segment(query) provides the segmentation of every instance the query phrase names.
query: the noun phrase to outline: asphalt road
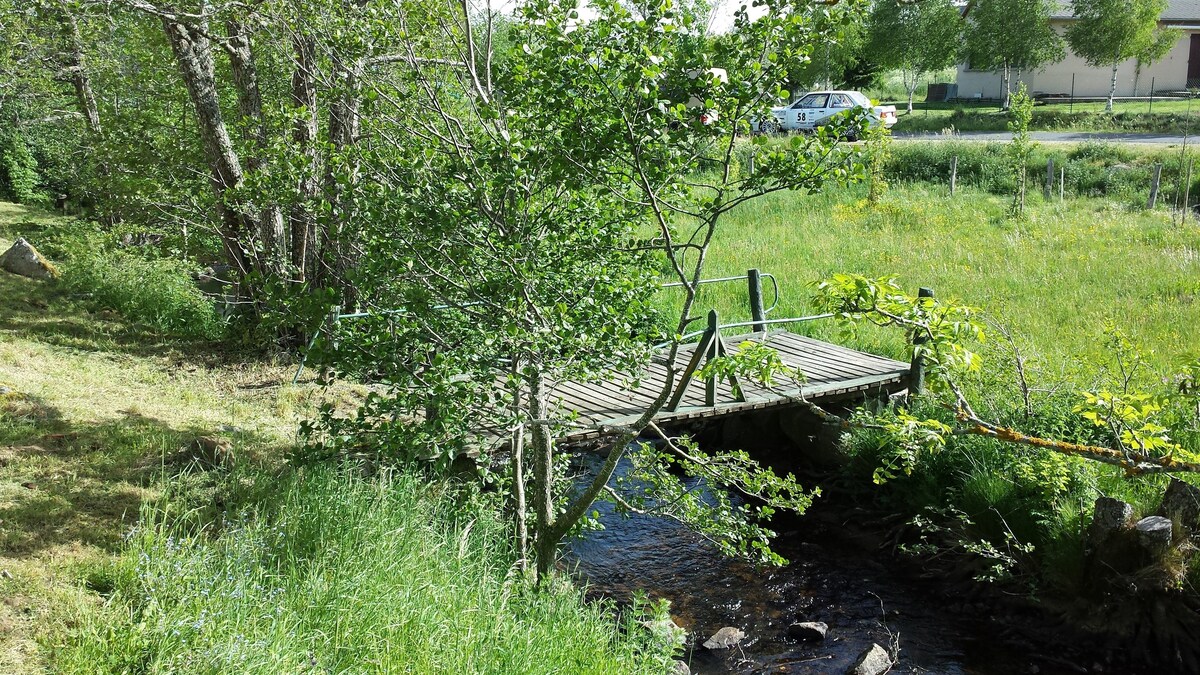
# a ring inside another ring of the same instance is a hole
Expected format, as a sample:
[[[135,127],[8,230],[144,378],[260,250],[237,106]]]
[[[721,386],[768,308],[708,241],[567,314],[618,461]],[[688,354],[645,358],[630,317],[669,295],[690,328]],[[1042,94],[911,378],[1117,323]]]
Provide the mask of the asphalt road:
[[[1074,143],[1090,141],[1098,141],[1137,144],[1166,145],[1182,145],[1185,137],[1177,135],[1109,132],[1057,132],[1035,131],[1031,133],[1032,140],[1040,142],[1057,142]],[[987,132],[969,131],[946,135],[930,132],[909,133],[897,132],[892,135],[894,139],[904,141],[912,140],[929,141],[947,141],[951,140],[977,142],[1005,142],[1011,140],[1012,134],[1008,132]],[[1188,143],[1200,143],[1200,136],[1188,136]]]

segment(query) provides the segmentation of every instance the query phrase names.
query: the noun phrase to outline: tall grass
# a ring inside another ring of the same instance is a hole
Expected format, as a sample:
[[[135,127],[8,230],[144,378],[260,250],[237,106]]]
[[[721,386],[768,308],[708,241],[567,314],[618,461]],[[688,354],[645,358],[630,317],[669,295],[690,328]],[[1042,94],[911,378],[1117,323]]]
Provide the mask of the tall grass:
[[[811,284],[839,271],[875,276],[895,275],[914,293],[919,285],[932,287],[938,295],[982,309],[1011,328],[1029,362],[1065,372],[1087,371],[1079,366],[1106,359],[1102,329],[1112,320],[1153,353],[1152,362],[1165,368],[1200,347],[1192,328],[1200,295],[1200,230],[1194,222],[1176,226],[1165,211],[1150,212],[1109,200],[1069,199],[1063,204],[1031,197],[1025,220],[1007,219],[1007,198],[974,189],[962,189],[952,198],[943,184],[913,183],[893,188],[875,208],[868,206],[862,186],[815,194],[777,193],[750,203],[728,216],[708,256],[707,278],[741,274],[753,266],[778,276],[781,296],[773,317],[813,315]],[[827,321],[797,325],[792,329],[905,360],[909,350],[901,331],[865,330],[849,338]],[[704,287],[699,307],[716,306],[723,322],[748,319],[745,281]]]
[[[429,483],[403,472],[369,480],[320,467],[271,485],[271,478],[258,478],[274,494],[239,520],[216,531],[193,531],[186,517],[168,521],[149,512],[129,543],[129,550],[112,578],[92,583],[113,588],[105,612],[84,617],[81,625],[69,635],[56,663],[63,672],[287,673],[292,672],[524,673],[621,673],[662,672],[669,663],[669,650],[636,625],[631,614],[621,626],[603,608],[584,604],[578,591],[566,585],[537,593],[515,574],[503,520],[478,498],[464,507],[447,483]]]

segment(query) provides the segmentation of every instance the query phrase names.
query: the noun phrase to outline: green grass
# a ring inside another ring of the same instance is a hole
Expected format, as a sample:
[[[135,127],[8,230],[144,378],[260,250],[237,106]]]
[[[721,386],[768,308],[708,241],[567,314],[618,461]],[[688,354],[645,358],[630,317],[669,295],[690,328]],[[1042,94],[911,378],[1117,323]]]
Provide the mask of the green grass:
[[[640,672],[667,653],[600,607],[583,604],[578,591],[567,587],[536,595],[507,573],[513,562],[494,503],[476,499],[477,511],[463,511],[447,483],[424,484],[405,474],[368,480],[321,469],[297,475],[284,460],[296,448],[297,424],[323,402],[349,409],[363,393],[351,385],[290,384],[294,364],[277,364],[223,349],[199,336],[160,330],[135,311],[133,319],[80,292],[66,280],[48,284],[0,272],[0,543],[0,672],[326,672]],[[0,248],[20,235],[68,231],[77,223],[37,210],[0,203]],[[193,442],[200,436],[217,436],[231,442],[234,468],[197,462]],[[180,267],[155,267],[179,289],[188,283]],[[136,301],[137,286],[121,284]]]
[[[64,672],[114,672],[263,673],[296,672],[534,673],[663,673],[670,659],[630,617],[624,631],[603,608],[584,604],[578,591],[565,584],[537,593],[511,567],[513,558],[505,523],[488,504],[464,502],[445,485],[402,473],[364,479],[321,468],[278,481],[259,475],[260,490],[271,492],[252,516],[216,532],[188,533],[187,520],[162,522],[152,514],[144,518],[121,565],[104,585],[113,587],[107,611],[90,615],[69,637],[56,665]]]
[[[1035,107],[1030,129],[1048,131],[1089,131],[1174,134],[1195,133],[1200,127],[1200,102],[1174,101],[1155,100],[1152,113],[1148,101],[1128,102],[1115,102],[1113,113],[1104,113],[1104,102],[1092,102],[1069,104],[1040,104]],[[1007,131],[1008,116],[994,104],[960,103],[914,103],[914,112],[907,113],[907,100],[886,102],[897,106],[898,120],[893,132],[940,132],[952,128],[958,131]]]
[[[1154,353],[1153,362],[1165,367],[1200,348],[1193,326],[1200,307],[1200,230],[1194,220],[1182,226],[1173,224],[1167,211],[1147,212],[1107,200],[1071,199],[1062,204],[1031,195],[1026,220],[1007,219],[1009,199],[975,190],[961,190],[952,198],[945,187],[927,184],[894,185],[877,207],[867,205],[861,188],[810,196],[783,192],[752,202],[729,216],[711,249],[706,277],[742,274],[751,266],[776,275],[781,285],[781,300],[772,317],[802,316],[814,313],[810,284],[839,271],[875,276],[896,275],[907,288],[932,287],[939,296],[982,308],[1012,329],[1031,358],[1053,369],[1071,370],[1076,363],[1101,360],[1103,329],[1108,320],[1116,323]],[[725,321],[749,318],[743,282],[709,287],[701,302],[716,305]],[[867,331],[856,339],[857,346],[906,360],[907,348],[898,331]],[[805,325],[817,337],[839,339],[829,321]]]

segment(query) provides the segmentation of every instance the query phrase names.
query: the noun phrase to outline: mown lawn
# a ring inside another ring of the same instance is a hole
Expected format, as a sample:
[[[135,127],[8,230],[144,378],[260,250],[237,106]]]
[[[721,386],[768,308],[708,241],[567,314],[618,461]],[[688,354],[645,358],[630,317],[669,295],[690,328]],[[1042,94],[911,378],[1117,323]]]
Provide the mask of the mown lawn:
[[[1115,102],[1112,114],[1104,112],[1104,102],[1088,102],[1041,104],[1035,106],[1031,127],[1035,130],[1060,131],[1088,131],[1166,133],[1179,134],[1196,132],[1200,119],[1200,102],[1181,100],[1155,100],[1152,109],[1148,100]],[[893,130],[898,133],[909,132],[939,132],[951,128],[960,131],[1005,131],[1009,117],[994,103],[930,103],[916,102],[912,113],[906,112],[907,101],[886,101],[897,107],[898,120]]]

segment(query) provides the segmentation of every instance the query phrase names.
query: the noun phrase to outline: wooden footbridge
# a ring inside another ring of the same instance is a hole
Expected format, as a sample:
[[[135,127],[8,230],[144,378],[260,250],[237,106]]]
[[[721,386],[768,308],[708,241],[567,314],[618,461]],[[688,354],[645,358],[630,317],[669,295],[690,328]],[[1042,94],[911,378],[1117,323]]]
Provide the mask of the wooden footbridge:
[[[668,424],[705,418],[720,418],[751,411],[794,406],[801,402],[820,403],[833,400],[894,394],[910,388],[919,389],[923,378],[919,358],[908,364],[795,334],[781,327],[831,318],[830,314],[788,318],[773,318],[768,314],[778,305],[779,291],[773,276],[751,268],[745,275],[700,281],[702,285],[746,280],[752,321],[720,325],[716,311],[710,312],[706,329],[684,336],[684,340],[699,339],[680,346],[676,364],[685,365],[672,389],[673,397],[654,418],[657,423]],[[662,391],[667,370],[663,365],[669,344],[659,346],[659,354],[639,373],[609,373],[596,380],[584,382],[567,381],[550,384],[551,401],[558,403],[559,412],[575,414],[578,423],[559,435],[560,442],[579,441],[612,433],[636,421]],[[706,360],[736,352],[747,342],[761,343],[776,350],[782,364],[803,374],[799,381],[777,381],[771,388],[732,377],[725,379],[700,379],[694,376]],[[774,293],[772,305],[763,307],[762,279],[770,280]],[[507,435],[500,429],[486,429],[482,435],[496,443],[504,443]],[[340,314],[335,311],[329,318],[332,322],[370,316],[366,313]],[[301,363],[293,382],[297,381],[305,364]],[[924,288],[921,295],[933,294]]]
[[[719,418],[755,410],[798,405],[800,400],[815,403],[858,397],[887,395],[901,392],[922,379],[920,362],[906,363],[850,349],[772,327],[832,318],[829,314],[790,318],[769,318],[769,313],[778,303],[778,287],[772,276],[751,268],[746,275],[701,281],[706,284],[746,280],[752,321],[721,325],[715,311],[709,314],[707,328],[685,337],[699,337],[698,342],[681,345],[677,363],[687,365],[678,376],[670,403],[654,417],[657,423],[666,424],[705,418]],[[662,366],[668,345],[661,345],[662,352],[640,373],[611,373],[597,381],[556,383],[551,390],[562,410],[577,413],[580,424],[559,437],[564,441],[578,441],[603,435],[607,429],[621,428],[637,420],[662,391],[667,370]],[[700,380],[694,375],[705,360],[736,352],[747,342],[761,343],[775,350],[784,366],[803,374],[799,381],[776,382],[771,388],[735,378]],[[763,307],[762,278],[771,280],[775,298],[770,307]],[[725,338],[721,331],[740,330]]]
[[[816,403],[853,397],[891,394],[909,388],[911,364],[860,352],[781,330],[756,332],[725,338],[729,351],[736,351],[743,342],[760,342],[776,350],[784,365],[798,370],[805,376],[801,382],[778,382],[769,390],[753,382],[740,381],[737,393],[728,380],[706,381],[691,377],[682,390],[676,388],[677,406],[664,408],[655,418],[657,423],[666,424],[705,418],[718,418],[750,411],[794,405],[801,399]],[[601,436],[606,428],[618,428],[634,422],[655,399],[664,385],[664,368],[651,364],[637,380],[627,375],[611,375],[600,382],[565,382],[552,386],[552,396],[557,398],[562,410],[577,412],[580,426],[562,433],[562,441],[575,441]],[[690,363],[698,345],[691,344],[681,348],[681,362]],[[690,375],[685,369],[679,379]]]

